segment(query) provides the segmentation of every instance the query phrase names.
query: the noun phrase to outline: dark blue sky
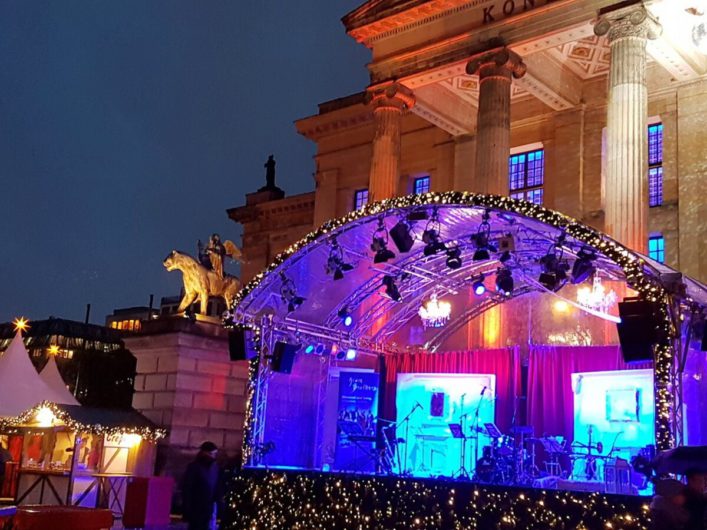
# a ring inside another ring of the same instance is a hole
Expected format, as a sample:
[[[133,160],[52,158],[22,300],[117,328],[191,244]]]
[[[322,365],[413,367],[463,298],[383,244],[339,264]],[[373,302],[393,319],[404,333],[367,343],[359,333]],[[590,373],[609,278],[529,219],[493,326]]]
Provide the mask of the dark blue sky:
[[[21,314],[37,320],[51,315],[82,320],[86,303],[92,303],[92,321],[99,322],[116,307],[147,304],[150,292],[159,297],[180,292],[181,274],[165,272],[160,262],[173,247],[194,253],[196,241],[217,230],[223,237],[238,240],[241,228],[226,217],[225,209],[244,203],[244,194],[263,185],[266,155],[276,154],[279,184],[289,195],[313,189],[314,145],[297,134],[292,121],[315,113],[319,102],[353,93],[366,87],[369,52],[346,35],[339,19],[363,0],[207,0],[64,0],[58,1],[0,0],[0,232],[4,250],[0,255],[0,322]]]

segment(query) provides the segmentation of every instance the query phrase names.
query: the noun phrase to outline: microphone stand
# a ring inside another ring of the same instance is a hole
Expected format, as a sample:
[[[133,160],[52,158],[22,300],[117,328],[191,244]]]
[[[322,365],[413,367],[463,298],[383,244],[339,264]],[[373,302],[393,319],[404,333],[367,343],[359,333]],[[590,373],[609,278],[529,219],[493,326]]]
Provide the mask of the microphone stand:
[[[479,434],[479,426],[478,428],[480,407],[483,400],[483,394],[486,389],[485,387],[481,395],[475,411],[475,415],[473,424],[473,428],[475,444],[475,450],[474,471],[476,475],[476,463],[479,458],[479,447],[480,443]]]
[[[469,479],[469,473],[466,467],[466,447],[467,441],[470,437],[466,435],[465,424],[468,414],[464,413],[464,400],[465,394],[461,395],[460,413],[460,428],[462,436],[461,444],[461,463],[460,468],[457,474],[457,478],[462,478]]]
[[[409,432],[409,422],[410,418],[415,411],[420,406],[419,403],[416,403],[404,419],[399,422],[400,425],[405,424],[405,438],[406,442],[405,445],[404,460],[405,468],[402,475],[409,476],[408,461]]]

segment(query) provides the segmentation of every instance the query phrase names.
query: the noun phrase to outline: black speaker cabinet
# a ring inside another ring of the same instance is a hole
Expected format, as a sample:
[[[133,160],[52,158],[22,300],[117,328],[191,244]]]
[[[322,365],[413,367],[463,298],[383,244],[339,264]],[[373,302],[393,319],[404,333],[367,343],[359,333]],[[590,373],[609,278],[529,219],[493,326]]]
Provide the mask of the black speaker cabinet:
[[[619,315],[622,322],[617,324],[617,329],[621,348],[624,361],[628,363],[649,361],[653,360],[653,346],[658,337],[657,329],[656,304],[635,299],[628,299],[619,304]]]
[[[296,352],[300,349],[301,345],[295,345],[284,342],[277,341],[274,346],[271,367],[273,371],[286,374],[291,374]]]

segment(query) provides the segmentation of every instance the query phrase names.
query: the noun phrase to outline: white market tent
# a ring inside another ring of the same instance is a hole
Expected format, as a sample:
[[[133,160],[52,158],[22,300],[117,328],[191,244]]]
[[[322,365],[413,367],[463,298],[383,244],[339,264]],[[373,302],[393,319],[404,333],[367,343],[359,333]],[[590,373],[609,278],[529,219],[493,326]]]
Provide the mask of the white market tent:
[[[45,366],[39,374],[41,378],[51,390],[59,395],[63,396],[63,401],[56,402],[63,404],[79,405],[79,403],[67,388],[65,383],[60,374],[56,362],[55,358],[52,354]]]
[[[78,404],[74,397],[64,388],[62,392],[47,383],[36,371],[30,359],[22,339],[20,330],[18,331],[10,345],[0,359],[0,417],[15,417],[44,401],[60,404],[67,404],[74,405]],[[56,375],[60,378],[57,370]]]

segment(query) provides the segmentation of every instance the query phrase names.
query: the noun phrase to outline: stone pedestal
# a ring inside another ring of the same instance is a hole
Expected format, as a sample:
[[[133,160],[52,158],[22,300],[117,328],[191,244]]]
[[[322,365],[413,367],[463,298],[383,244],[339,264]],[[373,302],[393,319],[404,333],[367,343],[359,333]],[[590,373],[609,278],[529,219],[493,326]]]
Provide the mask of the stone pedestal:
[[[373,108],[375,125],[375,133],[373,141],[373,149],[369,179],[369,202],[387,199],[397,195],[398,189],[401,135],[401,125],[403,112],[414,105],[414,97],[410,91],[401,85],[392,84],[384,87],[373,89],[368,93],[369,101]]]
[[[605,216],[605,231],[620,242],[637,251],[645,252],[647,246],[648,206],[647,114],[646,51],[647,38],[655,39],[659,34],[659,27],[642,6],[615,11],[599,21],[594,28],[596,35],[608,35],[611,52],[607,117],[607,142]]]
[[[508,159],[510,152],[510,107],[512,78],[521,78],[526,73],[526,66],[517,54],[506,48],[502,48],[482,55],[471,60],[467,65],[466,71],[469,75],[479,74],[479,98],[476,143],[475,172],[474,179],[477,192],[504,195],[508,195]]]
[[[137,357],[137,373],[133,406],[154,422],[168,430],[168,437],[160,443],[158,451],[158,473],[173,476],[178,482],[186,465],[195,455],[200,444],[207,440],[213,441],[220,449],[220,457],[225,460],[240,457],[246,398],[246,386],[248,375],[247,361],[233,362],[229,360],[227,331],[219,323],[199,322],[192,323],[186,319],[175,317],[146,322],[139,334],[125,337],[126,346]]]

